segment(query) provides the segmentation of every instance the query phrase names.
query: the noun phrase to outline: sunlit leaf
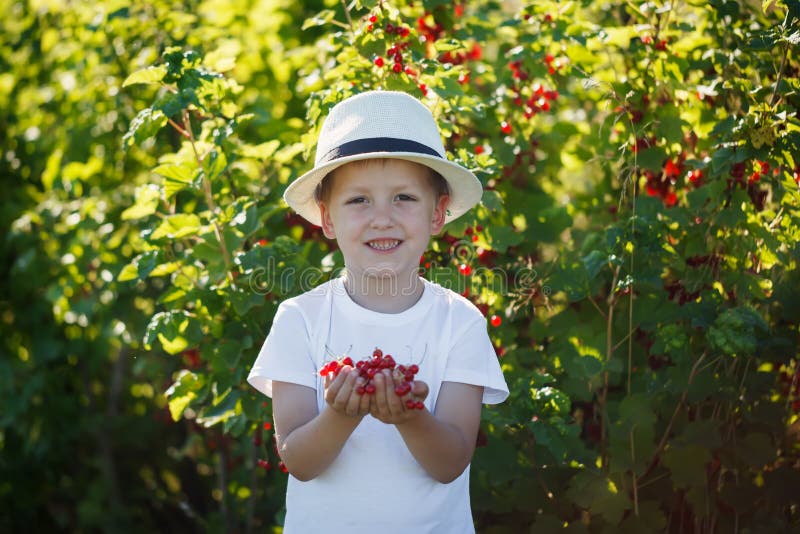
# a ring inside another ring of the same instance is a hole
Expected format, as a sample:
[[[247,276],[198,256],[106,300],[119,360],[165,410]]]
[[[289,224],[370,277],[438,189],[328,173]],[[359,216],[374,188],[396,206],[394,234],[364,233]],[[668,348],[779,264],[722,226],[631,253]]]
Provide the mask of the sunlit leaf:
[[[157,66],[152,66],[137,71],[128,76],[123,82],[122,87],[126,87],[130,85],[139,84],[157,84],[161,82],[166,74],[166,67],[162,65]]]

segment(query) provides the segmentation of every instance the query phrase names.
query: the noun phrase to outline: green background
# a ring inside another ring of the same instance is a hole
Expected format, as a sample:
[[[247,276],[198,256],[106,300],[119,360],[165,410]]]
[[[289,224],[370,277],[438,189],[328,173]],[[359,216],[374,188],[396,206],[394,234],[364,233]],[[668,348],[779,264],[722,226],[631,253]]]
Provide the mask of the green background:
[[[294,2],[276,0],[168,2],[0,0],[0,209],[2,285],[0,289],[0,530],[6,532],[246,532],[280,530],[286,477],[273,446],[270,403],[244,382],[280,301],[329,278],[343,262],[333,243],[287,209],[280,196],[288,183],[310,167],[319,121],[335,101],[368,89],[401,89],[423,100],[440,122],[449,156],[476,172],[486,189],[480,206],[447,226],[420,261],[424,275],[467,296],[483,311],[512,395],[505,404],[485,408],[472,474],[473,512],[478,532],[790,532],[798,528],[800,374],[797,351],[800,334],[798,53],[798,1],[610,2]]]

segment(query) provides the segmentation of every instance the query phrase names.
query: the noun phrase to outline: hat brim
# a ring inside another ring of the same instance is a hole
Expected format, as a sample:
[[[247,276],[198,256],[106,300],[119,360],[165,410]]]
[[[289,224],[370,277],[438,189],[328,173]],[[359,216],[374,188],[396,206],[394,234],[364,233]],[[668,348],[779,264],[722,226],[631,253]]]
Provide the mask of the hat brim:
[[[481,183],[473,173],[458,164],[445,159],[413,152],[370,152],[339,158],[312,169],[293,181],[285,191],[283,197],[287,204],[301,216],[316,226],[321,226],[320,210],[315,198],[315,190],[324,177],[337,168],[347,163],[368,159],[398,159],[410,161],[429,167],[444,177],[449,186],[450,194],[445,223],[452,221],[465,213],[481,200],[483,189]]]

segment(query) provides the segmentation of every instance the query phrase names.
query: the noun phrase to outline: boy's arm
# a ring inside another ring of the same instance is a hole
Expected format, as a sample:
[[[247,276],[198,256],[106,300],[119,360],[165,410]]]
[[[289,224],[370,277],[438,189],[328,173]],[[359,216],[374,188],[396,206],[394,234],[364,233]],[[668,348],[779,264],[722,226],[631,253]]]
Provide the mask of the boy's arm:
[[[323,472],[337,457],[348,438],[369,410],[369,399],[367,395],[359,396],[355,392],[359,380],[358,373],[347,367],[335,379],[326,381],[326,405],[322,412],[318,411],[315,389],[300,385],[277,381],[273,382],[273,414],[278,452],[282,460],[291,474],[301,481],[311,480]]]
[[[417,461],[433,478],[442,483],[453,482],[466,468],[473,457],[481,415],[483,387],[453,382],[443,382],[436,403],[435,415],[427,410],[407,410],[401,398],[396,395],[390,378],[382,377],[375,381],[377,389],[373,404],[372,415],[383,421],[395,424],[410,451]],[[427,385],[416,381],[414,393],[420,395],[418,388],[424,387],[424,395],[427,396]]]

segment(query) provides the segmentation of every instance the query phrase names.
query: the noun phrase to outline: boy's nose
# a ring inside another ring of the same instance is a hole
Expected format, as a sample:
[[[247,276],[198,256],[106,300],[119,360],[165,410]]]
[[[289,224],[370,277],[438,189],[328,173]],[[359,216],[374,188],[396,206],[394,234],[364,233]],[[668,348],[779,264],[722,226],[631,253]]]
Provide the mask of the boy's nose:
[[[391,206],[389,205],[376,204],[374,208],[373,215],[371,222],[371,225],[376,228],[384,228],[393,225],[393,221],[391,211]]]

